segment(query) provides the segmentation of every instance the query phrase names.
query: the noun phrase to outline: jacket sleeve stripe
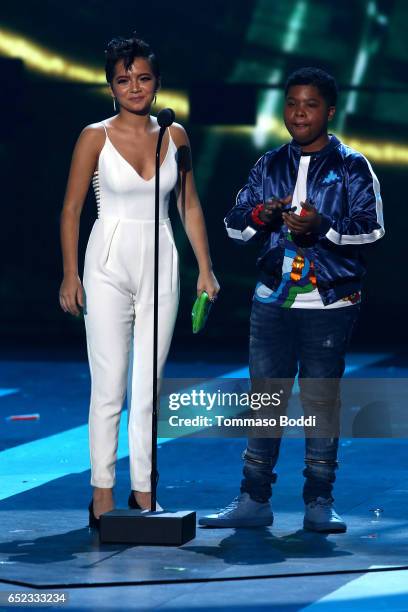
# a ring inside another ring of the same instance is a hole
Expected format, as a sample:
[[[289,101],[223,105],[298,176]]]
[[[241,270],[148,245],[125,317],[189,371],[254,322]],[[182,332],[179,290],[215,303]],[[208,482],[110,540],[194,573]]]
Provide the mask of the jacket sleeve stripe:
[[[380,192],[380,185],[377,177],[375,174],[369,161],[364,156],[364,159],[368,166],[373,182],[373,187],[376,203],[376,213],[377,223],[381,227],[373,229],[370,233],[362,234],[340,234],[331,227],[325,236],[334,243],[338,245],[350,245],[372,243],[384,236],[385,232],[384,228],[382,200]]]
[[[255,229],[249,226],[242,231],[228,227],[226,219],[224,219],[225,226],[229,237],[237,240],[241,240],[245,242],[249,240],[257,233]]]
[[[332,242],[338,245],[346,245],[361,244],[370,243],[374,242],[384,236],[385,232],[383,228],[373,230],[370,234],[348,235],[341,235],[331,228],[326,234],[326,238],[328,238]]]
[[[265,232],[252,220],[251,215],[256,205],[263,201],[263,163],[266,155],[259,158],[259,159],[251,170],[246,184],[237,193],[234,206],[229,212],[224,220],[225,225],[228,236],[234,240],[239,244],[243,245],[266,237]]]

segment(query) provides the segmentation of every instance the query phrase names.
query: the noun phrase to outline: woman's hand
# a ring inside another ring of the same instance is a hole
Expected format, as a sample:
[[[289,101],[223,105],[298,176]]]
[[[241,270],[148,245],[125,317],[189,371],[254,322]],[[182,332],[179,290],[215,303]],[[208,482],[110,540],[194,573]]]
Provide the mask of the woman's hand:
[[[61,308],[65,311],[75,316],[79,316],[80,312],[79,308],[83,308],[84,304],[84,294],[81,281],[78,275],[74,274],[64,276],[64,278],[60,288],[59,297]]]
[[[207,294],[212,302],[216,300],[220,287],[218,282],[212,270],[204,271],[200,271],[197,283],[197,296],[199,297],[204,290]]]

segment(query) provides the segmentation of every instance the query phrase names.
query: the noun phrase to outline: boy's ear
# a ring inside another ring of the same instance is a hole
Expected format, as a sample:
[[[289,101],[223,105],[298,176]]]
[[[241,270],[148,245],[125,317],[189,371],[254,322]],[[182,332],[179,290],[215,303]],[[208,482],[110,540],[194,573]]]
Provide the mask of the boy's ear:
[[[328,121],[330,121],[332,120],[334,116],[336,111],[336,107],[334,106],[330,106],[328,109]]]

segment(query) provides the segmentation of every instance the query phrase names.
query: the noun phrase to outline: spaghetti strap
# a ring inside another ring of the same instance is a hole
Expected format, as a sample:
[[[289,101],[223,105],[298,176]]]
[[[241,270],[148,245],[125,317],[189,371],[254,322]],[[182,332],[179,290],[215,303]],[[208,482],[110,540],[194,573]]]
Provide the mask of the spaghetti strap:
[[[103,127],[105,132],[105,135],[108,136],[107,131],[105,124],[105,122],[103,121],[101,121]]]
[[[170,126],[168,126],[167,129],[169,136],[169,141],[168,146],[170,149],[170,145],[173,144],[174,147],[177,148],[172,136],[170,128]]]

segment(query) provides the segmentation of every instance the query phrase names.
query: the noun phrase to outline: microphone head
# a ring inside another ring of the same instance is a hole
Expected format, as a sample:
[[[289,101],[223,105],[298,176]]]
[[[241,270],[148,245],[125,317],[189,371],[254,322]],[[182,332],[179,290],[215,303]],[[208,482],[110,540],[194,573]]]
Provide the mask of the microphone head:
[[[161,128],[166,128],[168,127],[174,122],[175,118],[175,112],[170,108],[167,108],[163,109],[158,113],[157,118],[158,123]]]

